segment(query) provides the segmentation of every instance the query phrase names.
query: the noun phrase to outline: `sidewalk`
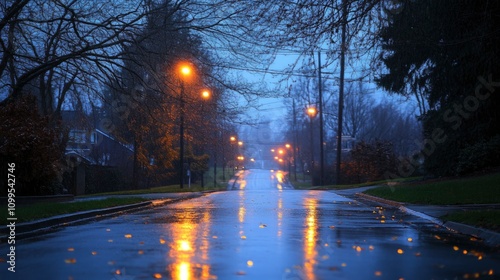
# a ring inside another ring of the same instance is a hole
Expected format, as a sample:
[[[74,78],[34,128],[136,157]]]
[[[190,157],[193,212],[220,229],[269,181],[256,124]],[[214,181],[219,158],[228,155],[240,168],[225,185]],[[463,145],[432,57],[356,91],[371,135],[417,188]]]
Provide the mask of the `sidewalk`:
[[[500,204],[480,204],[458,205],[431,205],[409,204],[385,199],[365,194],[363,192],[377,186],[372,186],[366,187],[345,190],[335,191],[334,192],[340,195],[348,197],[357,200],[364,200],[373,203],[377,203],[397,208],[401,211],[424,219],[446,228],[452,231],[472,236],[483,240],[488,244],[492,246],[500,246],[500,233],[493,231],[465,224],[448,221],[444,221],[439,218],[444,215],[456,212],[475,210],[500,209]]]
[[[203,192],[169,193],[145,194],[130,195],[96,196],[77,198],[72,201],[64,203],[71,203],[79,201],[105,199],[111,197],[139,197],[148,199],[148,201],[127,205],[113,207],[109,208],[92,210],[55,216],[54,217],[16,224],[15,227],[16,238],[21,239],[36,236],[44,232],[50,231],[57,227],[80,223],[92,220],[119,214],[121,213],[140,210],[149,207],[162,205],[168,203],[172,203],[201,196],[214,191],[207,191]],[[9,228],[5,226],[0,228],[0,242],[7,240],[9,236]]]

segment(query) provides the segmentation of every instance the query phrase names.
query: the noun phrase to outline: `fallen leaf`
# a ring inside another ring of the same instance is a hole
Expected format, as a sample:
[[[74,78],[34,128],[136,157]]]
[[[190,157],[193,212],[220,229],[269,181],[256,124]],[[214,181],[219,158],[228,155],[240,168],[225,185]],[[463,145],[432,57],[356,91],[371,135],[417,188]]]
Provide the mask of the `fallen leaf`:
[[[156,273],[152,276],[156,279],[161,279],[162,277],[163,276],[159,273]]]
[[[132,238],[132,235],[130,234],[125,234],[124,237],[127,238]]]
[[[74,258],[68,258],[70,259],[66,259],[65,262],[65,263],[69,264],[73,264],[76,263],[76,259]]]
[[[328,270],[333,271],[337,271],[340,269],[338,267],[334,266],[330,267],[329,266]]]

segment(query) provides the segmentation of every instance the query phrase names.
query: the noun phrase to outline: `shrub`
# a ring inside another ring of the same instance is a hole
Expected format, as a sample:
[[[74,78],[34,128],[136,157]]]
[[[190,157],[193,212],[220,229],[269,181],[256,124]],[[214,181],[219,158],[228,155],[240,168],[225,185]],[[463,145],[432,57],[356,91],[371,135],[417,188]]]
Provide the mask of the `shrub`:
[[[474,172],[491,166],[495,166],[500,164],[500,135],[498,135],[487,141],[483,140],[465,148],[460,151],[456,171],[460,175]]]
[[[41,116],[37,109],[37,103],[34,97],[24,97],[2,105],[0,109],[0,163],[2,167],[0,172],[1,178],[6,178],[6,170],[7,163],[15,163],[16,189],[16,195],[44,195],[56,192],[57,182],[62,173],[62,168],[61,161],[63,154],[63,150],[60,140],[61,130],[57,125],[51,124],[49,118]],[[0,186],[1,192],[5,192],[7,188],[5,186],[7,180],[0,180]]]

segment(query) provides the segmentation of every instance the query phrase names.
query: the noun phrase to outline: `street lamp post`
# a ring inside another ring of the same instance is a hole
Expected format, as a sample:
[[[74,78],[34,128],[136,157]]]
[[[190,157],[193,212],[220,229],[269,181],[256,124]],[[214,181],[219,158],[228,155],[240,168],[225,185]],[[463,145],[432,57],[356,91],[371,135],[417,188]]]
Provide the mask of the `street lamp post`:
[[[184,186],[184,83],[181,79],[181,85],[180,106],[180,150],[179,154],[180,160],[180,166],[181,170],[180,175],[180,188],[182,189]]]
[[[311,166],[310,168],[311,184],[313,184],[313,172],[312,172],[314,169],[314,154],[313,135],[313,119],[316,117],[317,113],[318,113],[316,108],[312,106],[311,106],[307,108],[307,113],[310,118],[310,147],[311,157],[310,162]]]
[[[184,105],[185,101],[184,98],[185,92],[184,81],[181,77],[181,81],[180,108],[180,166],[181,170],[180,175],[180,188],[182,189],[184,186],[184,171],[185,173],[184,164],[184,112],[185,114]],[[191,69],[189,66],[185,65],[181,65],[180,70],[181,75],[185,78],[187,78],[191,73]]]
[[[291,165],[292,157],[294,157],[294,155],[290,155],[290,153],[291,145],[287,143],[286,145],[285,143],[285,146],[287,150],[288,169],[288,171],[289,177],[291,174]],[[293,159],[294,161],[294,158]]]

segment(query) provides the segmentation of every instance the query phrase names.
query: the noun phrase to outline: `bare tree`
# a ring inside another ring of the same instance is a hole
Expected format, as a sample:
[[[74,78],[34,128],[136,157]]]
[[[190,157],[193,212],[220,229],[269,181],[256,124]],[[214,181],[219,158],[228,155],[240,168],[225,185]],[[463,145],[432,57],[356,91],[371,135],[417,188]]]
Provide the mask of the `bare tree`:
[[[74,93],[73,97],[82,101],[84,94],[99,93],[99,82],[103,82],[113,74],[115,68],[120,65],[121,46],[140,28],[144,13],[142,9],[143,2],[139,0],[130,2],[117,1],[96,2],[68,0],[45,1],[33,0],[17,0],[0,5],[2,18],[0,20],[0,45],[3,55],[0,61],[0,80],[2,84],[0,90],[4,103],[14,99],[26,92],[34,95],[38,95],[42,113],[47,114],[58,113],[68,98],[69,91]]]
[[[364,129],[365,131],[370,118],[370,112],[372,108],[374,100],[371,96],[363,86],[362,82],[358,82],[357,84],[348,84],[348,85],[344,102],[345,106],[344,127],[345,131],[345,135],[348,135],[356,139]]]

